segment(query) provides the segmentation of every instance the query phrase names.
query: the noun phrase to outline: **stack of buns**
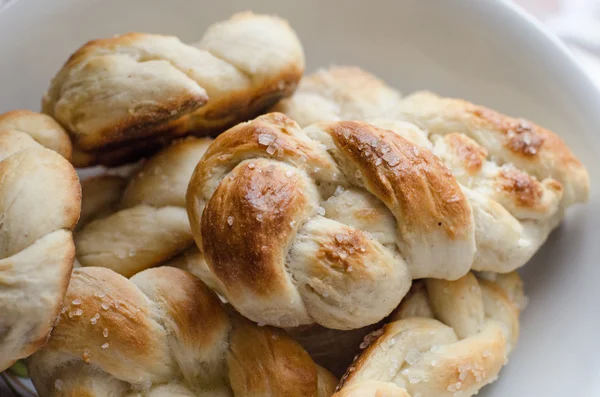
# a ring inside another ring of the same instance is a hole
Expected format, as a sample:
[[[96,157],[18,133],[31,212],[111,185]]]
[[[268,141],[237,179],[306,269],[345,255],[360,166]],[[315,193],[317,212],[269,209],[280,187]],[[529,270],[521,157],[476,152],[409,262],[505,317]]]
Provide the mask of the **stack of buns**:
[[[304,51],[294,31],[280,18],[243,12],[209,27],[199,43],[188,46],[175,37],[138,33],[91,41],[77,50],[57,73],[42,101],[42,113],[15,111],[0,115],[0,255],[0,371],[24,358],[39,396],[144,397],[222,396],[409,397],[471,396],[498,377],[519,337],[519,315],[526,302],[522,282],[515,270],[527,263],[561,221],[568,206],[588,200],[589,180],[586,169],[557,135],[527,120],[513,118],[468,102],[421,91],[405,97],[378,78],[356,67],[330,67],[304,77]],[[74,168],[93,167],[95,175],[80,181]]]

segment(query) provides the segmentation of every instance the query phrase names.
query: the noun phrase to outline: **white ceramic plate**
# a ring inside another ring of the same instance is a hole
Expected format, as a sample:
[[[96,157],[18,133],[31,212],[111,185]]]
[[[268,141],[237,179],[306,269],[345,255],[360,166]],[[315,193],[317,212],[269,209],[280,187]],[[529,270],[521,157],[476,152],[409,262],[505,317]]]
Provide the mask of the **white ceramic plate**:
[[[600,395],[600,346],[597,341],[600,334],[600,241],[596,235],[600,225],[600,201],[597,188],[600,184],[600,98],[596,89],[576,64],[567,50],[532,20],[506,4],[493,0],[378,0],[358,1],[336,0],[269,1],[117,0],[15,0],[0,13],[0,112],[16,108],[39,109],[40,98],[51,78],[71,52],[87,40],[128,31],[145,31],[178,35],[188,42],[198,40],[208,23],[226,18],[233,12],[247,9],[278,14],[288,18],[303,41],[310,70],[330,63],[359,65],[382,77],[406,93],[419,88],[431,89],[446,95],[460,96],[510,114],[529,118],[558,132],[582,159],[593,176],[591,203],[570,210],[566,221],[523,271],[531,304],[523,314],[521,339],[499,381],[481,392],[486,396],[596,397]]]

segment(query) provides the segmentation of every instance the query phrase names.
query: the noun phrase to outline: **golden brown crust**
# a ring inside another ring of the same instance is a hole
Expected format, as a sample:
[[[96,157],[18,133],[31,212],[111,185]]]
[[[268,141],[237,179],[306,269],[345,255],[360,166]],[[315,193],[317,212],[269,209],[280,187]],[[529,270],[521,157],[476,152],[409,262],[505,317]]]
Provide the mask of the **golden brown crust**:
[[[259,395],[311,397],[319,397],[318,382],[319,373],[317,367],[305,350],[282,331],[269,327],[257,327],[243,318],[235,318],[234,323],[234,329],[231,336],[227,359],[231,384],[234,394],[252,396]],[[257,356],[265,357],[261,362],[262,366],[258,367],[253,365]],[[277,378],[277,382],[271,381]]]
[[[293,173],[289,176],[285,174],[291,170],[258,160],[251,166],[247,163],[237,167],[219,186],[211,198],[202,216],[203,252],[211,258],[210,267],[231,294],[248,289],[259,295],[266,294],[271,295],[278,289],[283,289],[286,285],[278,285],[285,276],[284,268],[270,265],[285,261],[285,252],[278,247],[287,246],[293,232],[289,224],[296,216],[297,211],[304,211],[307,203],[301,188],[303,176]]]
[[[554,133],[527,120],[513,118],[484,107],[476,105],[460,99],[442,98],[430,92],[417,92],[404,99],[400,107],[401,116],[428,130],[432,134],[445,135],[452,132],[458,132],[466,135],[485,146],[490,155],[504,163],[513,163],[518,168],[536,177],[540,180],[548,178],[556,179],[565,189],[564,206],[587,200],[589,193],[589,177],[586,169],[560,137]],[[448,132],[448,128],[454,129]]]
[[[415,150],[415,146],[400,136],[389,131],[378,129],[364,123],[347,121],[332,124],[324,128],[332,135],[336,144],[363,174],[375,195],[380,198],[397,217],[403,220],[402,226],[408,230],[419,229],[426,232],[442,228],[450,239],[461,239],[471,232],[472,217],[470,208],[466,200],[461,200],[462,193],[458,184],[448,169],[428,150]]]
[[[101,392],[120,397],[130,396],[131,389],[142,390],[150,396],[172,395],[193,396],[199,390],[218,395],[248,396],[268,395],[276,397],[289,395],[327,397],[323,390],[331,391],[337,380],[316,365],[302,348],[281,330],[260,327],[224,309],[219,299],[197,277],[179,269],[164,267],[146,270],[128,280],[109,269],[89,267],[75,270],[59,320],[48,344],[30,359],[30,375],[41,396],[96,395]]]
[[[446,141],[453,149],[456,157],[463,163],[463,167],[472,175],[480,171],[488,155],[487,151],[481,146],[477,145],[474,141],[462,134],[452,133],[444,137]]]
[[[187,209],[195,240],[205,255],[209,270],[222,286],[225,297],[237,310],[252,320],[278,326],[294,326],[316,322],[324,326],[337,329],[359,328],[377,322],[390,313],[408,289],[410,279],[434,274],[438,277],[456,279],[463,275],[471,265],[474,252],[473,221],[470,207],[458,184],[451,174],[428,149],[414,145],[395,133],[363,122],[322,123],[301,130],[295,122],[279,113],[270,113],[226,131],[216,139],[194,171],[187,192]],[[336,211],[338,197],[348,209]],[[372,225],[367,218],[379,220]]]
[[[102,165],[119,165],[151,154],[179,137],[191,134],[202,136],[214,135],[238,122],[255,116],[281,99],[292,94],[304,70],[304,58],[301,46],[295,34],[286,22],[275,17],[246,13],[242,19],[236,16],[208,28],[201,42],[194,46],[184,45],[176,37],[138,33],[130,33],[110,38],[90,41],[75,52],[56,75],[43,101],[44,112],[55,117],[68,129],[75,146],[74,163],[79,166]]]

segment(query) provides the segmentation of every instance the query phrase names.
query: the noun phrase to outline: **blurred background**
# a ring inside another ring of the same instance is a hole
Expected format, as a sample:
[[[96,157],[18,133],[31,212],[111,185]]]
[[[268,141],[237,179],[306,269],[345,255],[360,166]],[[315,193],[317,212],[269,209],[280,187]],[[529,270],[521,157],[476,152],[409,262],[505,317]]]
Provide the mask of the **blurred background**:
[[[522,7],[532,14],[563,40],[576,55],[584,68],[588,71],[596,83],[600,88],[600,0],[513,0],[514,3]]]

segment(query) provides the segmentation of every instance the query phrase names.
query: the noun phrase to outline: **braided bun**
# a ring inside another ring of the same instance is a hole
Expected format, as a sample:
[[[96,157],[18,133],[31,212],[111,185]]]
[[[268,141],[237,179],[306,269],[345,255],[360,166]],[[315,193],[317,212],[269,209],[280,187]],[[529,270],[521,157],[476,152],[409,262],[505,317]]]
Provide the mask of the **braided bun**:
[[[258,327],[238,315],[225,311],[218,298],[196,277],[182,270],[168,267],[150,269],[137,274],[129,280],[106,268],[91,267],[75,269],[58,322],[47,345],[29,360],[30,375],[41,397],[80,396],[192,396],[330,396],[337,382],[333,376],[313,362],[305,351],[282,331],[267,327]]]
[[[414,145],[397,133],[362,122],[338,122],[315,125],[302,131],[294,121],[281,114],[271,113],[228,130],[216,139],[194,171],[187,193],[187,208],[194,236],[222,293],[237,310],[254,321],[285,327],[317,323],[329,328],[346,329],[358,328],[378,322],[395,308],[409,288],[412,278],[430,277],[456,279],[467,273],[471,266],[475,250],[473,218],[469,204],[454,177],[429,150]]]
[[[404,389],[412,396],[431,397],[460,396],[469,397],[475,394],[485,385],[495,380],[517,340],[519,331],[519,311],[523,300],[522,283],[516,272],[498,276],[497,281],[478,279],[470,273],[456,281],[428,279],[414,283],[410,293],[391,317],[391,322],[365,339],[366,349],[350,367],[339,386],[341,390],[335,397],[347,396],[353,390],[363,390],[358,396],[375,395],[383,386],[372,381],[388,383],[392,389],[396,386]]]
[[[73,163],[79,167],[101,164],[114,166],[146,157],[175,138],[192,133],[202,136],[217,133],[238,122],[252,117],[293,92],[304,70],[303,50],[295,34],[284,20],[270,16],[240,13],[225,21],[210,26],[197,46],[185,45],[177,37],[140,33],[131,33],[111,38],[90,41],[73,54],[54,78],[43,100],[43,110],[66,127],[74,143]]]
[[[278,105],[276,109],[297,118],[301,126],[324,120],[365,120],[391,130],[398,120],[410,121],[419,133],[406,138],[414,143],[432,150],[454,174],[470,204],[475,218],[477,251],[472,268],[479,271],[509,272],[525,264],[546,240],[549,234],[562,220],[565,209],[572,204],[587,200],[589,192],[589,177],[585,168],[560,138],[550,131],[523,119],[516,119],[459,99],[443,98],[429,92],[418,92],[400,100],[397,96],[387,95],[392,89],[372,75],[353,67],[331,67],[304,78],[296,94]],[[329,104],[318,107],[328,111],[316,112],[310,104],[320,101]],[[358,79],[373,83],[356,85]],[[381,118],[389,120],[382,123]]]

